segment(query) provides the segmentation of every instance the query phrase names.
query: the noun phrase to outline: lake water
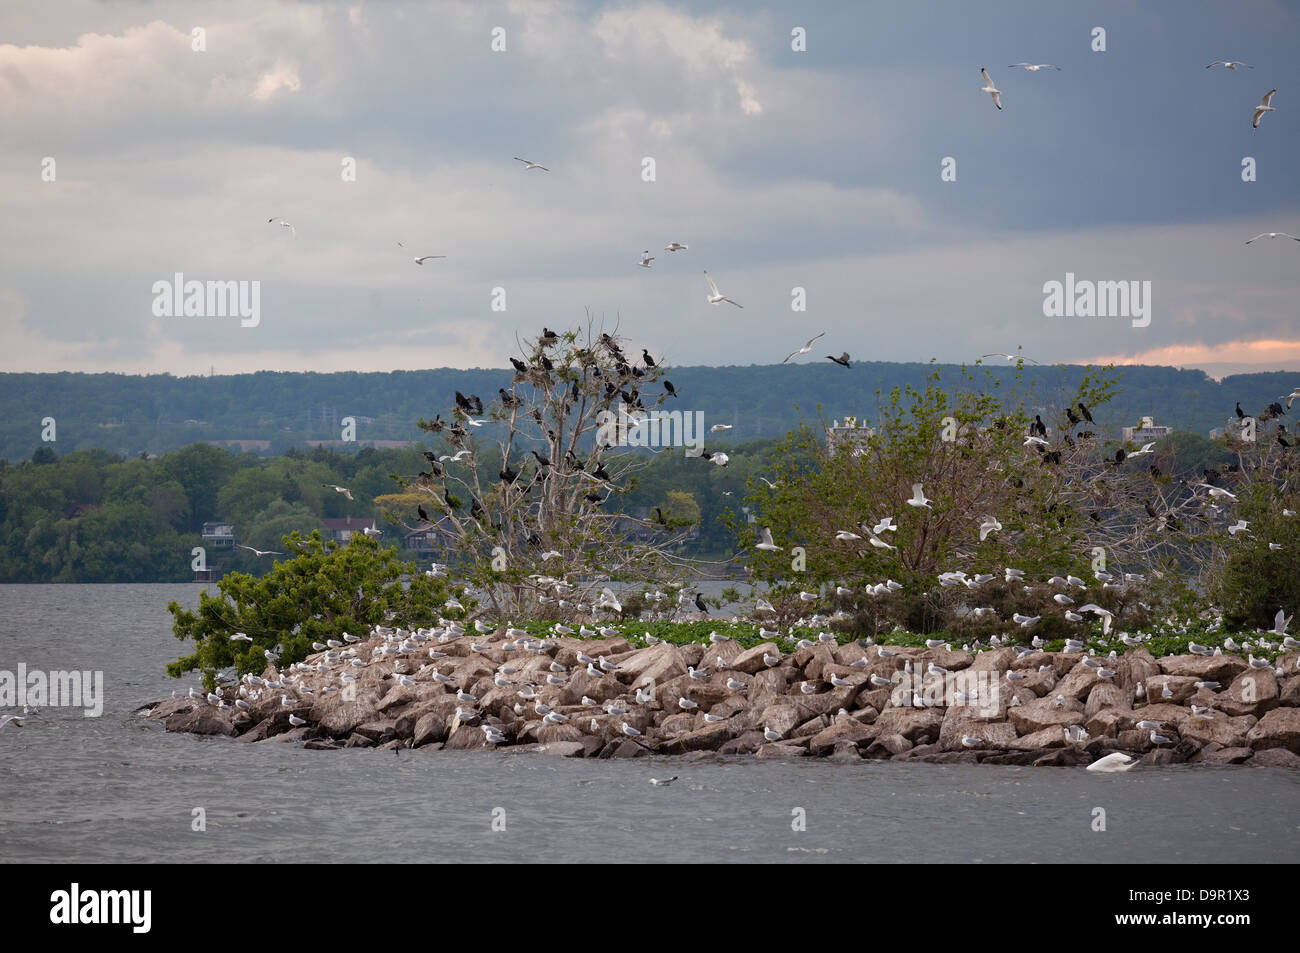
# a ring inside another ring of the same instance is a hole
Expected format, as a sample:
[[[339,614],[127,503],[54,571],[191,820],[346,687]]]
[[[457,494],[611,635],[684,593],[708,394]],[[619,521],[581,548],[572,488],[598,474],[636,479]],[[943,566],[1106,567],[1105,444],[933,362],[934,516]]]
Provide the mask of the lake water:
[[[79,709],[44,709],[20,727],[0,728],[0,859],[7,861],[249,861],[748,862],[1203,862],[1294,862],[1300,859],[1300,772],[1269,768],[1180,766],[1098,776],[1081,769],[870,762],[843,766],[810,759],[781,763],[740,760],[697,761],[652,758],[601,762],[506,752],[310,751],[279,742],[254,744],[168,733],[134,714],[139,707],[199,682],[168,679],[163,666],[184,648],[171,634],[168,599],[194,606],[204,585],[0,586],[0,668],[102,670],[106,702],[101,718],[86,718]],[[193,809],[206,811],[206,832],[191,831]],[[1093,831],[1095,807],[1105,809],[1106,831]],[[680,776],[671,787],[651,786],[650,777]],[[494,813],[505,820],[505,831],[492,831]],[[801,815],[807,830],[791,829]]]

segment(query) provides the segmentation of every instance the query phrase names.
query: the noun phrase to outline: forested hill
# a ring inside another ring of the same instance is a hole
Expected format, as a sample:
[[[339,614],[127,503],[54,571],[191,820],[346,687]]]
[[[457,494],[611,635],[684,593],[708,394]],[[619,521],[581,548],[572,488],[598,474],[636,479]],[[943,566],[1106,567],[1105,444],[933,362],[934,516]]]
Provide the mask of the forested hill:
[[[97,448],[128,456],[163,453],[197,441],[267,441],[243,448],[268,455],[310,442],[340,439],[342,417],[355,417],[357,442],[420,440],[416,419],[447,412],[456,390],[480,395],[485,403],[512,380],[509,369],[434,370],[381,373],[304,373],[272,372],[210,377],[136,376],[80,373],[0,374],[0,458],[15,461],[29,458],[41,441],[43,418],[55,419],[55,453]],[[705,424],[733,423],[728,442],[781,435],[802,419],[828,418],[874,418],[878,388],[887,395],[892,386],[920,385],[936,365],[862,362],[846,370],[827,361],[819,364],[673,368],[668,375],[681,397],[668,407],[705,413]],[[1200,371],[1133,365],[1122,369],[1118,396],[1097,420],[1109,428],[1134,424],[1143,415],[1153,416],[1157,423],[1204,434],[1230,417],[1238,400],[1247,413],[1257,413],[1300,382],[1298,375],[1283,372],[1234,376],[1217,383]],[[1025,372],[1044,406],[1065,401],[1086,368],[1028,367]],[[962,379],[958,366],[938,365],[944,381],[955,385]],[[1016,371],[999,361],[994,371],[1009,385]]]

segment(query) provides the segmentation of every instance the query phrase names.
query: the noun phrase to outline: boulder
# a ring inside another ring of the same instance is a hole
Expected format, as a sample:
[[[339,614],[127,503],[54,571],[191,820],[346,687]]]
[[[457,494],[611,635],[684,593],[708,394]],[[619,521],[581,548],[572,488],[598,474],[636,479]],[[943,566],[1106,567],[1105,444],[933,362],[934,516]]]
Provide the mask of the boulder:
[[[1057,735],[1063,737],[1063,727],[1080,724],[1084,721],[1084,706],[1074,697],[1066,696],[1063,703],[1057,701],[1054,695],[1037,699],[1018,707],[1008,709],[1008,717],[1019,733],[1027,735],[1048,728],[1055,728]]]
[[[1084,712],[1085,720],[1090,720],[1100,711],[1104,709],[1132,709],[1133,690],[1116,683],[1114,679],[1104,679],[1096,682],[1088,694]]]
[[[1154,675],[1147,679],[1145,683],[1147,698],[1150,702],[1182,705],[1197,692],[1195,683],[1199,680],[1189,676],[1166,675]],[[1167,699],[1164,695],[1164,686],[1168,686],[1171,696]]]
[[[1074,699],[1083,700],[1089,695],[1095,685],[1104,681],[1098,674],[1098,668],[1090,666],[1080,661],[1050,690],[1050,695],[1064,694],[1067,699]]]
[[[1248,747],[1226,747],[1217,749],[1208,753],[1204,753],[1200,760],[1207,764],[1241,764],[1249,760],[1255,754],[1254,750]]]
[[[1271,669],[1247,669],[1235,678],[1226,691],[1218,694],[1214,699],[1213,705],[1229,715],[1254,715],[1258,717],[1279,705],[1281,692],[1277,679]]]
[[[730,670],[752,676],[767,668],[763,658],[764,654],[781,655],[779,647],[774,642],[765,642],[754,647],[744,651],[731,660]]]
[[[584,757],[588,753],[584,743],[577,741],[554,741],[542,745],[538,750],[541,753],[554,756],[567,757]]]
[[[997,673],[1000,677],[1010,668],[1017,657],[1015,650],[1008,647],[993,649],[979,653],[969,667],[971,671],[987,671]]]
[[[755,757],[759,760],[782,760],[806,756],[808,752],[804,747],[784,744],[768,743],[763,745],[756,750]]]
[[[230,736],[235,734],[229,709],[218,709],[206,702],[198,703],[187,709],[177,709],[166,718],[165,727],[167,732],[183,732],[204,735],[223,735]]]
[[[912,743],[901,735],[896,733],[889,734],[878,734],[866,749],[864,753],[867,757],[878,758],[886,758],[902,754],[912,748]]]
[[[890,707],[881,712],[873,726],[880,731],[877,740],[890,735],[899,735],[909,742],[909,746],[936,740],[939,736],[945,714],[940,710],[928,708],[912,708]]]
[[[752,754],[760,747],[766,743],[763,731],[746,731],[720,746],[718,750],[719,754]]]
[[[818,732],[809,740],[809,752],[815,756],[824,756],[844,745],[853,745],[855,756],[859,746],[873,739],[879,732],[872,726],[864,725],[852,719],[842,719]]]
[[[962,736],[973,736],[982,739],[984,743],[979,748],[1004,748],[1016,739],[1017,733],[1013,724],[1005,721],[990,721],[977,717],[971,717],[968,709],[950,708],[942,723],[938,741],[939,749],[947,752],[968,750],[962,744]]]
[[[1185,655],[1169,656],[1160,659],[1158,663],[1162,671],[1168,675],[1189,677],[1195,680],[1204,680],[1217,681],[1227,684],[1249,667],[1247,662],[1236,655],[1225,654],[1216,656]]]
[[[1256,750],[1254,756],[1249,762],[1253,765],[1263,767],[1273,767],[1300,768],[1300,756],[1292,751],[1285,748],[1269,748]]]
[[[1300,753],[1300,708],[1275,708],[1268,712],[1248,731],[1247,740],[1251,747],[1256,749],[1285,748],[1293,752]]]
[[[1027,750],[1035,750],[1056,747],[1062,747],[1066,745],[1064,731],[1064,727],[1059,725],[1046,727],[1026,734],[1007,743],[1007,747],[1012,749]]]
[[[1203,745],[1212,742],[1224,748],[1246,747],[1249,730],[1256,724],[1257,720],[1254,716],[1226,717],[1218,714],[1210,717],[1186,717],[1179,727],[1180,738]]]
[[[677,736],[667,743],[663,749],[666,754],[677,755],[695,751],[715,751],[730,739],[730,732],[725,723],[715,723]]]

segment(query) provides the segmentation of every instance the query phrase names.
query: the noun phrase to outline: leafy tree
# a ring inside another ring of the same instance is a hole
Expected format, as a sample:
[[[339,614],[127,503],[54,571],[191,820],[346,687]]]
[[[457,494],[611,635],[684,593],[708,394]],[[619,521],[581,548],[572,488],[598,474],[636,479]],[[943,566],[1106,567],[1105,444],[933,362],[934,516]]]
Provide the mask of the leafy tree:
[[[298,555],[275,564],[271,572],[260,578],[233,572],[218,582],[219,596],[201,593],[198,609],[194,612],[173,601],[168,604],[177,640],[193,642],[193,652],[166,666],[169,674],[176,678],[198,669],[209,692],[219,671],[232,667],[237,674],[263,671],[269,650],[283,669],[313,652],[311,645],[392,620],[403,626],[432,625],[442,613],[449,594],[444,580],[419,573],[412,563],[402,563],[391,548],[383,549],[362,534],[353,535],[346,546],[323,540],[317,531],[306,540],[298,532],[283,538],[283,548]],[[231,641],[231,636],[242,631],[254,641]],[[463,617],[464,609],[444,613],[449,618]]]

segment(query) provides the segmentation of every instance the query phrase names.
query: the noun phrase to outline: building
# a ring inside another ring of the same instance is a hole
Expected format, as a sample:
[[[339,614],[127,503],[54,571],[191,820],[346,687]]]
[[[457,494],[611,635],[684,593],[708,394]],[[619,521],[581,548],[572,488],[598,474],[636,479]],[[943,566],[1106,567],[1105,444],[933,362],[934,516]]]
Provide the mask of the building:
[[[1122,427],[1122,436],[1124,441],[1130,443],[1144,443],[1158,440],[1173,433],[1173,428],[1165,426],[1156,426],[1152,417],[1143,416],[1138,427]]]
[[[839,447],[844,446],[856,449],[865,446],[867,440],[875,434],[874,429],[859,423],[856,417],[847,417],[842,421],[833,421],[831,426],[827,428],[827,442],[829,451],[833,456]]]
[[[235,538],[233,524],[217,521],[202,523],[201,537],[205,547],[219,550],[233,548]]]
[[[373,531],[377,529],[375,518],[364,518],[347,516],[342,518],[328,518],[321,521],[322,536],[327,540],[332,540],[345,545],[354,533],[364,532],[367,528]]]

